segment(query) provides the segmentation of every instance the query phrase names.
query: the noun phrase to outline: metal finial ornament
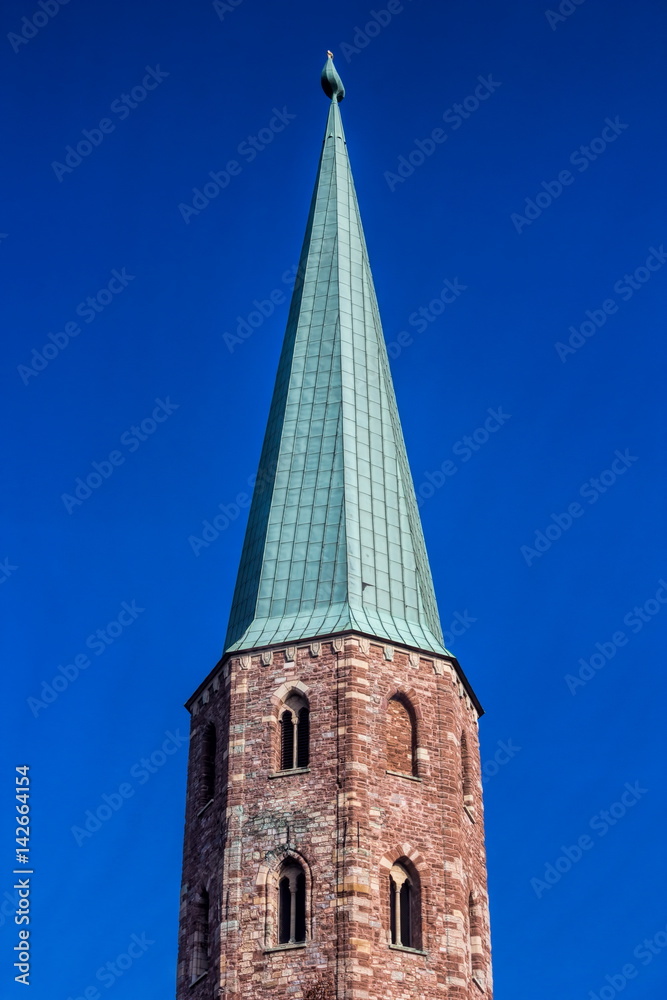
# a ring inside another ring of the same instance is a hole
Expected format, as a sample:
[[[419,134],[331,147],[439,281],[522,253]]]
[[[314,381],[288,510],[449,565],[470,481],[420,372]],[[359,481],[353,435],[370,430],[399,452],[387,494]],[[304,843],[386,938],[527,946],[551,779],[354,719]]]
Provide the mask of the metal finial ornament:
[[[341,79],[333,63],[333,52],[327,51],[327,61],[322,71],[321,78],[322,87],[326,95],[333,100],[342,101],[345,95],[345,89]]]

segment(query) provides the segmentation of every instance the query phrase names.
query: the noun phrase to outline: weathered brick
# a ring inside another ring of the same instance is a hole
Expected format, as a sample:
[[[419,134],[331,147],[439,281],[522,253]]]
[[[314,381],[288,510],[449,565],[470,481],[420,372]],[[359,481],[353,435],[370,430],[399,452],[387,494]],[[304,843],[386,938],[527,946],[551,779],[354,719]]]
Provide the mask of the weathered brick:
[[[285,661],[285,649],[277,646],[268,665],[256,653],[226,656],[189,703],[192,716],[184,853],[178,991],[178,1000],[256,1000],[260,998],[404,1000],[427,997],[467,1000],[491,997],[490,943],[483,836],[483,810],[476,713],[469,697],[461,698],[455,664],[396,646],[388,660],[383,643],[362,643],[350,632],[339,654],[326,639],[315,657],[308,642],[297,645],[295,660]],[[307,945],[276,950],[272,877],[286,850],[302,858],[307,875]],[[389,946],[389,869],[403,855],[417,871],[421,885],[422,952],[405,951]],[[296,684],[311,705],[309,769],[270,777],[280,768],[278,712],[282,700]],[[205,886],[210,897],[210,968],[196,984],[191,986],[190,961],[196,917],[195,896]],[[216,786],[213,802],[202,810],[198,792],[202,763],[201,733],[211,721],[217,729]],[[416,717],[416,765],[403,767],[405,751],[390,728],[392,719],[403,717],[389,706],[397,693]],[[464,808],[460,734],[467,734],[469,809]],[[469,928],[469,894],[474,896],[473,926]]]

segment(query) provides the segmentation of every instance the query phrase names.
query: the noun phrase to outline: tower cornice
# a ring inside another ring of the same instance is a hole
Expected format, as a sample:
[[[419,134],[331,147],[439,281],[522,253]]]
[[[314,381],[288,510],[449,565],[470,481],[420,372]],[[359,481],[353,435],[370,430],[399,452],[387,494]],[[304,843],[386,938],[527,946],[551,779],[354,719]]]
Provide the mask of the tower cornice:
[[[484,710],[470,682],[456,657],[450,653],[441,655],[425,650],[403,644],[392,645],[385,640],[352,629],[341,633],[305,637],[289,647],[286,643],[281,642],[253,648],[235,650],[224,653],[209,673],[183,705],[191,714],[195,705],[205,692],[210,689],[215,679],[220,677],[231,660],[243,657],[260,657],[268,652],[272,654],[290,647],[296,651],[308,649],[315,643],[323,644],[341,640],[344,646],[339,652],[344,652],[345,642],[349,638],[366,640],[369,644],[385,649],[393,649],[416,657],[420,660],[432,662],[435,674],[441,674],[445,671],[441,668],[448,668],[461,686],[462,690],[469,700],[479,718],[484,714]]]

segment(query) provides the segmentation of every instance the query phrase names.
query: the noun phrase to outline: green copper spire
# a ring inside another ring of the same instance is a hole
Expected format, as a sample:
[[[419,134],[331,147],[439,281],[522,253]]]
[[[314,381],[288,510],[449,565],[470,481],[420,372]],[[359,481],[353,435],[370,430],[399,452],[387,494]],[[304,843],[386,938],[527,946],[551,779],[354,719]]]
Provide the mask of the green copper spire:
[[[268,422],[231,611],[225,650],[242,650],[354,630],[384,640],[440,653],[445,652],[427,556],[398,414],[375,293],[339,109],[344,90],[330,54],[322,75],[322,85],[331,102],[320,161]]]

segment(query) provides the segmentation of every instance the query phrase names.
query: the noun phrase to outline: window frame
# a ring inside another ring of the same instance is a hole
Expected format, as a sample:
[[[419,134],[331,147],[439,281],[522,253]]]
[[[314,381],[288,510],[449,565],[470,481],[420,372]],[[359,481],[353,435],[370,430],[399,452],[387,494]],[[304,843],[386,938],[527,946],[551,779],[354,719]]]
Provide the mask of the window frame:
[[[475,802],[472,760],[468,742],[467,734],[462,730],[460,738],[459,753],[460,751],[461,798],[464,809],[471,820],[475,821]]]
[[[409,697],[403,691],[397,691],[387,699],[385,717],[385,751],[387,758],[387,764],[391,763],[389,757],[388,749],[389,739],[389,729],[396,719],[392,717],[390,707],[392,703],[396,703],[402,707],[410,727],[410,770],[387,767],[386,773],[421,781],[419,762],[418,722],[417,713],[413,704]]]
[[[479,905],[476,893],[471,889],[468,896],[467,926],[468,950],[468,970],[470,978],[484,991],[486,974],[485,969],[485,958],[483,950],[483,938],[482,927],[478,909]]]
[[[307,698],[300,692],[292,690],[282,701],[278,715],[279,738],[278,743],[278,768],[271,776],[299,773],[304,773],[310,770],[310,706]],[[288,723],[291,731],[286,735]]]
[[[215,724],[212,720],[204,725],[201,735],[199,768],[198,799],[199,813],[203,813],[215,798],[217,781],[217,732]]]
[[[422,899],[421,883],[416,868],[404,857],[394,862],[388,874],[389,882],[389,922],[388,945],[393,949],[423,954]]]
[[[270,853],[267,857],[267,863],[260,867],[257,884],[265,887],[265,908],[264,952],[269,953],[293,949],[306,948],[314,936],[312,904],[312,874],[305,858],[296,851],[289,849]],[[284,910],[286,887],[290,894],[290,908],[288,916]],[[286,919],[290,922],[289,933],[286,928]]]
[[[210,894],[205,886],[200,886],[195,896],[193,907],[194,911],[193,928],[191,934],[190,973],[190,985],[192,986],[208,975],[211,967],[211,911]]]

